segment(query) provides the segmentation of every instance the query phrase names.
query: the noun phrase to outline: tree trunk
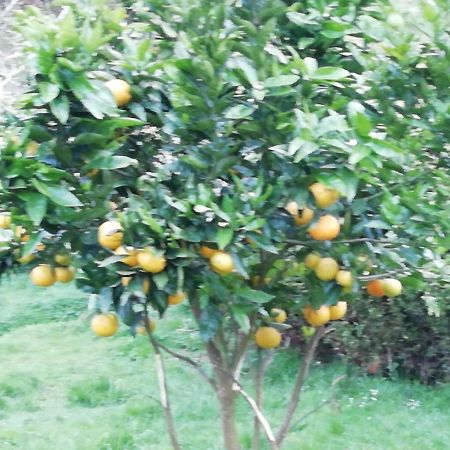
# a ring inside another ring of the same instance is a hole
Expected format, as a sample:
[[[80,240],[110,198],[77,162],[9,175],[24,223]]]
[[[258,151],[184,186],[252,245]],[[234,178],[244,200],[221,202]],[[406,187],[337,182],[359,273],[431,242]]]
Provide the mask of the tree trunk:
[[[235,402],[235,394],[232,390],[232,384],[228,381],[223,385],[221,379],[221,385],[218,389],[217,394],[220,406],[220,410],[224,443],[224,448],[227,450],[241,450],[241,447],[238,433],[236,425],[234,404]]]

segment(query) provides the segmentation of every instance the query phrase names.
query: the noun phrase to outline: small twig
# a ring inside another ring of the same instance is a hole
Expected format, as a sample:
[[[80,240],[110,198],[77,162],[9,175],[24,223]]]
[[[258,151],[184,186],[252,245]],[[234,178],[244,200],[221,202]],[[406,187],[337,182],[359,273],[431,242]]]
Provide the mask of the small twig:
[[[178,359],[185,362],[195,369],[215,390],[216,387],[215,382],[197,362],[187,356],[181,354],[167,347],[163,343],[158,342],[158,346],[163,350]]]
[[[271,446],[272,450],[278,450],[279,448],[276,439],[272,430],[269,423],[261,411],[253,398],[248,395],[242,387],[239,382],[235,381],[233,385],[233,390],[237,392],[244,397],[244,398],[250,406],[254,413],[255,417],[261,425],[268,441]]]
[[[330,396],[315,407],[311,410],[300,417],[300,419],[293,424],[291,428],[294,428],[301,424],[305,419],[313,414],[332,401],[334,401],[336,396],[335,394],[336,385],[341,381],[347,377],[346,375],[342,375],[338,377],[331,383],[331,388],[332,392]]]
[[[383,239],[365,238],[355,238],[351,239],[328,241],[332,244],[345,244],[360,243],[364,243],[387,244],[395,246],[406,245],[414,245],[409,242],[397,241],[397,242],[390,240]],[[323,242],[314,240],[303,241],[292,239],[286,239],[284,242],[289,244],[307,246],[315,244],[320,244]]]
[[[357,277],[359,281],[369,281],[374,280],[381,279],[388,276],[396,275],[400,273],[404,274],[406,269],[402,268],[400,269],[388,271],[384,273],[371,275]]]

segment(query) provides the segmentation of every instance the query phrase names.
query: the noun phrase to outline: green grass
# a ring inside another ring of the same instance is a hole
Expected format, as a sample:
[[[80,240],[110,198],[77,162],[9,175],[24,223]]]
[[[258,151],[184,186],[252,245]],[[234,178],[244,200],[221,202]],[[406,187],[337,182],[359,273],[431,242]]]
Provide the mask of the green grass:
[[[23,276],[13,283],[6,282],[0,288],[0,450],[171,450],[158,401],[158,388],[153,361],[146,337],[133,339],[124,328],[113,338],[103,339],[92,336],[84,310],[86,297],[70,286],[41,290],[31,287]],[[449,448],[450,436],[450,386],[428,387],[400,380],[392,381],[353,375],[341,383],[335,401],[294,427],[283,448],[287,450],[443,450]],[[185,450],[222,450],[216,402],[208,386],[190,369],[172,358],[167,358],[170,392],[178,431]],[[279,423],[295,374],[296,359],[292,351],[282,350],[277,356],[269,371],[266,382],[265,407],[268,416],[274,424]],[[157,333],[166,343],[189,352],[196,352],[200,345],[192,323],[185,317],[182,305],[172,309],[166,318],[158,323]],[[346,372],[344,365],[314,365],[303,396],[298,418],[328,396],[330,383],[337,376]],[[237,407],[242,442],[249,444],[251,436],[251,419],[247,404],[239,400]]]

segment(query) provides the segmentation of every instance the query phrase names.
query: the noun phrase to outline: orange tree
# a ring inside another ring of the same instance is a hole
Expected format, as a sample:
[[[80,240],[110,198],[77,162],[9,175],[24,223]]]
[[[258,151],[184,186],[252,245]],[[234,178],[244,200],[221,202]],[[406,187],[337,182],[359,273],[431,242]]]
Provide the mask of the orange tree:
[[[371,295],[400,295],[403,287],[417,289],[426,285],[423,261],[439,260],[448,247],[448,216],[442,208],[449,193],[446,169],[448,162],[448,47],[445,10],[431,0],[421,3],[412,22],[383,2],[247,0],[213,3],[205,0],[117,2],[73,0],[49,16],[32,7],[21,13],[18,22],[30,71],[29,88],[16,115],[5,117],[0,162],[1,186],[1,273],[29,265],[33,283],[42,286],[71,281],[76,271],[76,285],[91,294],[92,328],[100,336],[112,336],[120,326],[117,316],[133,332],[147,333],[156,353],[164,410],[173,447],[180,449],[170,411],[162,355],[166,351],[192,365],[211,384],[219,402],[226,450],[241,449],[234,413],[235,395],[244,395],[255,416],[253,448],[259,448],[260,427],[273,448],[280,448],[289,430],[316,347],[330,320],[343,318],[349,301],[359,299],[367,281]],[[303,333],[310,338],[282,424],[275,434],[262,412],[262,379],[266,360],[259,362],[255,401],[240,385],[241,369],[254,342],[263,350],[280,346],[287,314],[304,317]],[[158,341],[150,315],[163,315],[167,307],[183,302],[190,305],[211,366],[205,367],[192,356],[178,354]]]

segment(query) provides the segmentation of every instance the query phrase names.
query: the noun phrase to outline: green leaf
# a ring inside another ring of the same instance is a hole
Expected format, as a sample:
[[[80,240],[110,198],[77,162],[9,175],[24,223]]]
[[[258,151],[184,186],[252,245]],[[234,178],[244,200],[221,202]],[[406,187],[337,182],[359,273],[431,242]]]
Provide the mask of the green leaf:
[[[99,156],[93,159],[86,167],[86,169],[91,169],[112,170],[127,167],[131,165],[138,166],[138,160],[126,156],[116,155],[106,155],[104,156]]]
[[[225,118],[230,119],[241,119],[249,117],[254,112],[256,108],[255,106],[245,105],[236,105],[226,110],[225,114]]]
[[[249,288],[241,288],[236,291],[236,295],[242,299],[251,301],[257,303],[263,304],[268,302],[272,300],[274,296],[270,294],[260,290],[256,290]]]
[[[168,276],[166,272],[163,272],[153,275],[152,279],[156,286],[158,290],[164,290],[169,281],[169,280]]]
[[[234,305],[235,306],[231,306],[231,310],[233,317],[239,326],[240,329],[245,333],[247,333],[250,329],[250,321],[247,312],[243,309],[239,307]]]
[[[345,69],[337,67],[331,67],[325,66],[317,69],[314,74],[310,75],[313,80],[336,81],[342,80],[350,75],[350,72]]]
[[[219,228],[219,229],[216,236],[216,241],[218,245],[219,249],[224,250],[231,241],[233,237],[233,230],[230,228]]]
[[[21,254],[23,256],[27,256],[34,252],[37,246],[40,242],[42,237],[43,232],[39,232],[39,233],[31,235],[31,236],[27,243],[23,246]]]
[[[279,76],[267,78],[264,82],[264,87],[267,88],[280,87],[285,86],[289,86],[297,82],[300,78],[298,75],[279,75]]]
[[[25,204],[27,214],[32,221],[35,226],[39,225],[46,214],[48,201],[46,196],[36,193],[27,193],[26,206]]]
[[[46,103],[48,103],[52,101],[59,95],[60,89],[57,85],[47,82],[42,82],[38,83],[38,89],[40,93],[42,100]]]
[[[75,96],[94,117],[98,119],[102,119],[106,116],[112,116],[117,115],[117,108],[113,97],[109,89],[104,85],[106,84],[93,80],[89,80],[82,74],[74,74],[68,77],[68,83]]]
[[[57,118],[59,122],[63,124],[67,123],[69,117],[70,109],[69,99],[66,95],[62,94],[50,102],[50,109],[53,115]]]
[[[67,207],[77,207],[83,205],[75,195],[70,192],[67,188],[60,186],[55,186],[47,185],[35,179],[32,179],[32,183],[35,188],[42,194],[48,197],[50,200],[59,205]]]
[[[350,120],[353,126],[358,134],[365,137],[369,135],[373,128],[373,125],[369,118],[363,113],[359,112],[357,112],[357,113],[351,116]]]

